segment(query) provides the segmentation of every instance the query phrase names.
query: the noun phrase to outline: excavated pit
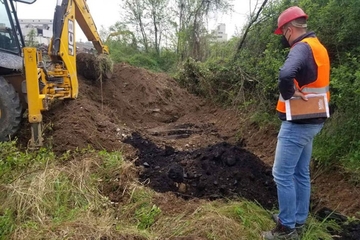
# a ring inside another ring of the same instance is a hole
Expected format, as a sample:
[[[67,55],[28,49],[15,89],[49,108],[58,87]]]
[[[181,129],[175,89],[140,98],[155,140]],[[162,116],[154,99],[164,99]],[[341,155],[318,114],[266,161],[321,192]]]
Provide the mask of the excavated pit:
[[[241,144],[234,145],[224,142],[220,142],[216,144],[194,150],[187,150],[179,151],[170,146],[159,147],[147,139],[145,139],[138,133],[134,133],[123,141],[138,149],[138,159],[134,162],[143,169],[139,179],[144,182],[149,181],[149,186],[160,192],[164,192],[171,191],[184,198],[198,198],[213,199],[226,198],[230,199],[242,198],[260,203],[264,207],[270,210],[276,206],[276,188],[271,176],[271,169],[266,165],[255,155],[242,148]]]
[[[46,126],[45,141],[57,153],[89,147],[111,151],[116,150],[123,151],[126,159],[133,161],[141,169],[139,179],[158,192],[173,192],[177,195],[186,199],[192,198],[217,199],[234,199],[243,198],[257,202],[267,209],[272,209],[277,203],[275,186],[271,174],[271,160],[274,152],[276,140],[276,132],[259,135],[252,129],[243,132],[243,136],[239,137],[238,132],[242,123],[241,119],[235,111],[221,109],[202,99],[190,94],[179,86],[175,80],[165,74],[157,74],[125,64],[116,64],[111,78],[103,82],[88,80],[79,75],[80,94],[78,99],[58,102],[52,106],[51,110],[44,113],[44,121]],[[320,189],[322,198],[313,201],[341,212],[353,215],[360,211],[360,205],[355,203],[360,196],[358,192],[349,190],[343,183],[337,193],[342,199],[337,198],[330,194],[332,188],[342,183],[338,178],[332,177],[326,180],[326,184],[316,185],[318,181],[314,181],[315,189]],[[339,233],[339,239],[360,239],[359,224],[355,222],[351,225],[344,225],[344,232]],[[106,193],[115,203],[119,194],[116,189]],[[20,138],[25,145],[29,136],[26,130]]]

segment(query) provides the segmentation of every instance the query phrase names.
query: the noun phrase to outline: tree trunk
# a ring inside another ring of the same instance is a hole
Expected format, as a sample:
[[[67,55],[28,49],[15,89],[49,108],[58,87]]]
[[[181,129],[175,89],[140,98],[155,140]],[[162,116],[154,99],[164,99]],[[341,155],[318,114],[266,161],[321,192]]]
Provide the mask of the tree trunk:
[[[252,26],[257,20],[261,12],[265,6],[267,4],[268,0],[264,0],[255,17],[250,19],[250,20],[244,34],[241,39],[238,45],[236,52],[234,56],[234,60],[236,60],[238,57],[240,53],[246,38],[249,31]]]

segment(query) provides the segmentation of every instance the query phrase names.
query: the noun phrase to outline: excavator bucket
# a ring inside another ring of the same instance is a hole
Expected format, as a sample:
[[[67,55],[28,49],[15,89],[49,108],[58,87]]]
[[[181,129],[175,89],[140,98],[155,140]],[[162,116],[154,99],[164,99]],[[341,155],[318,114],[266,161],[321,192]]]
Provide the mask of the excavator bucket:
[[[84,77],[89,80],[95,81],[102,80],[110,79],[112,75],[113,69],[113,62],[108,55],[104,54],[96,55],[89,53],[78,53],[76,56],[77,72]]]

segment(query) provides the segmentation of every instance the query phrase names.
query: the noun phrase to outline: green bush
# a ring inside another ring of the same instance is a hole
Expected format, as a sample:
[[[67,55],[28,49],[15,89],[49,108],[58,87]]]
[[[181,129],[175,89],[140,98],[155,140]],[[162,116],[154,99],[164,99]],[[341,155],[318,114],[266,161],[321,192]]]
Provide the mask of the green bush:
[[[344,167],[349,171],[353,173],[356,179],[360,180],[360,165],[358,160],[360,152],[360,126],[358,122],[360,118],[360,114],[359,110],[360,106],[360,63],[356,57],[348,54],[342,65],[333,68],[331,76],[331,91],[332,95],[331,100],[331,104],[335,111],[331,118],[315,142],[315,148],[314,155],[319,162],[326,164],[331,164],[340,160]]]
[[[189,57],[182,65],[177,73],[174,78],[178,81],[181,86],[187,88],[190,92],[200,96],[207,97],[212,95],[213,90],[211,84],[212,74],[210,70],[206,67],[204,63],[195,60]]]
[[[155,59],[154,59],[150,56],[144,53],[137,53],[128,58],[127,61],[130,64],[134,66],[146,68],[146,69],[156,71],[160,71],[160,68],[158,64]]]

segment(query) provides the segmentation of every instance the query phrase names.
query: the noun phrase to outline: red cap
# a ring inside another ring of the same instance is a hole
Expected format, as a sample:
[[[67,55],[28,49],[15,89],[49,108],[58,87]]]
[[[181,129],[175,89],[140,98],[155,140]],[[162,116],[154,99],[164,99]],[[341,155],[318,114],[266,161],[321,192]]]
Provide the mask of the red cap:
[[[280,35],[278,34],[282,34],[281,28],[287,23],[288,23],[295,19],[303,17],[308,18],[307,14],[299,7],[295,6],[291,7],[282,12],[278,18],[278,26],[274,33]]]

